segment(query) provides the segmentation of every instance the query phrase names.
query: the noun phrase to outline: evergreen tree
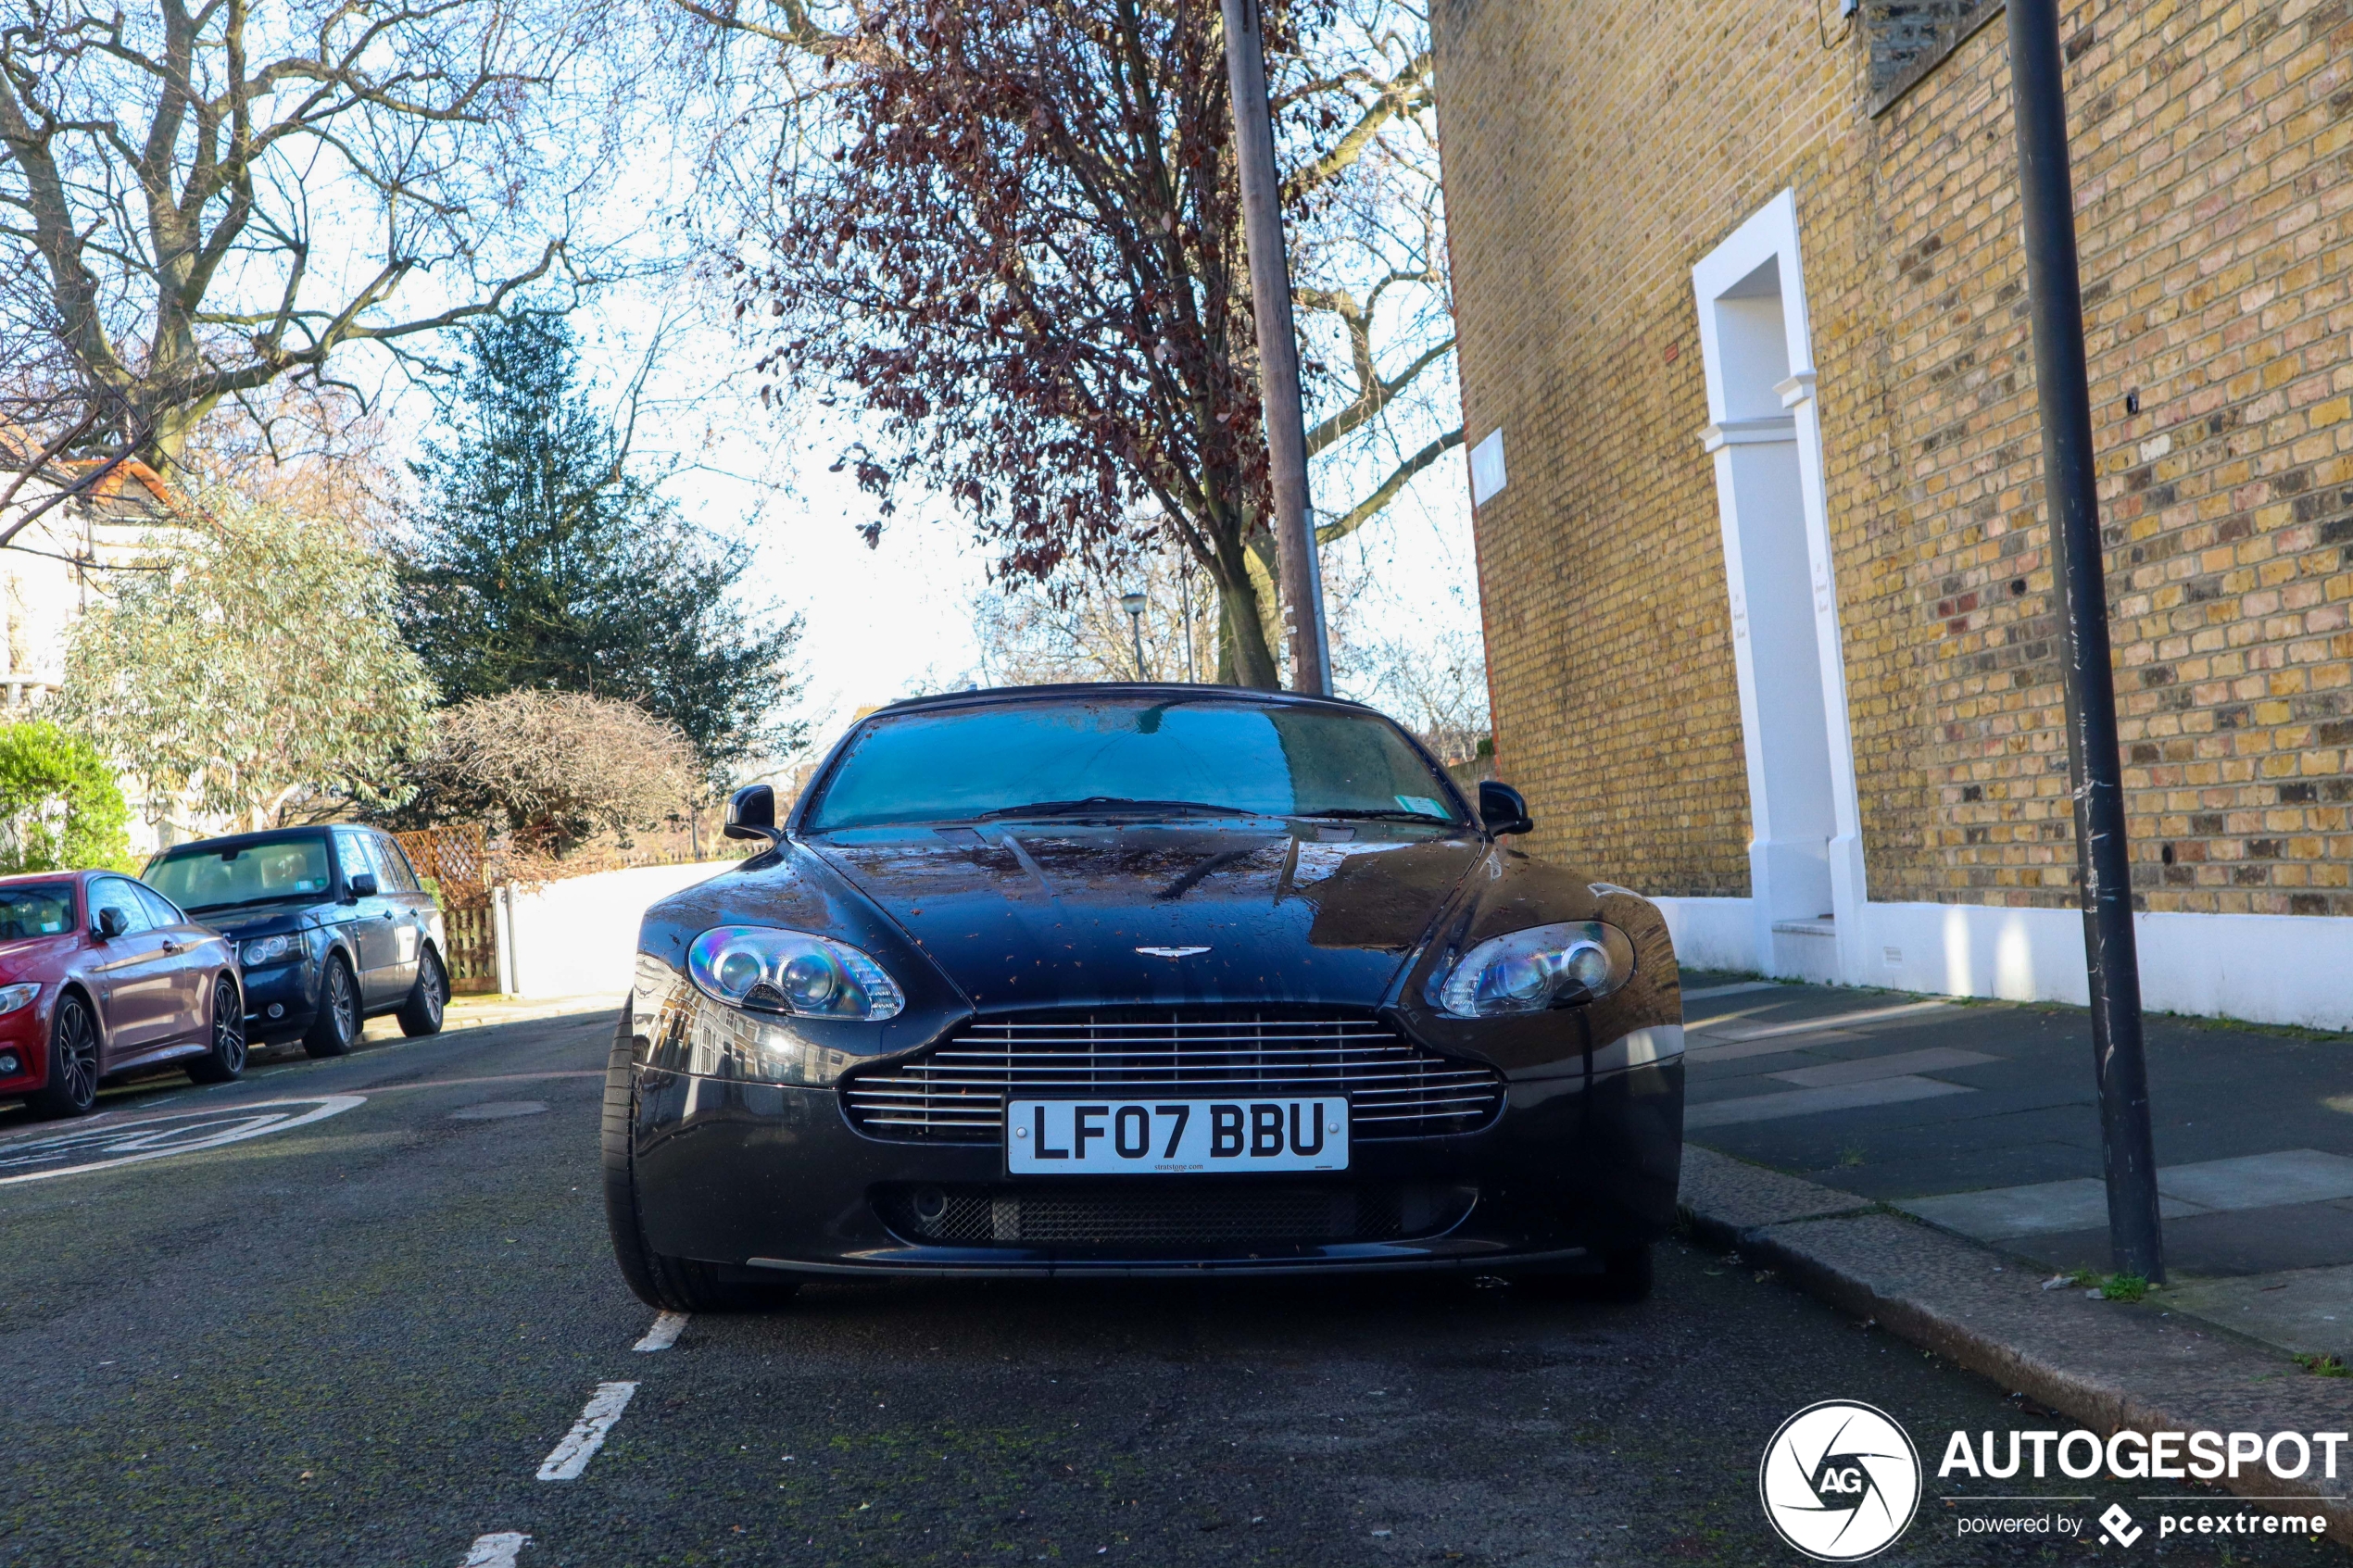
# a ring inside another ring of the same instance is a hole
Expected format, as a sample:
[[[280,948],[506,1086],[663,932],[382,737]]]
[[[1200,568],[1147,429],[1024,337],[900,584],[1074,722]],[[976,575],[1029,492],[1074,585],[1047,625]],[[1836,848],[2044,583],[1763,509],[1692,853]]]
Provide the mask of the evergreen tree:
[[[447,416],[454,433],[447,445],[427,442],[414,469],[426,500],[398,548],[402,629],[451,703],[528,687],[631,700],[677,726],[715,777],[743,759],[791,748],[799,736],[780,712],[799,692],[785,664],[801,632],[799,617],[779,623],[745,608],[734,590],[751,560],[747,548],[695,533],[629,464],[625,445],[593,404],[580,374],[576,336],[560,316],[527,312],[491,320],[472,332],[472,363]]]

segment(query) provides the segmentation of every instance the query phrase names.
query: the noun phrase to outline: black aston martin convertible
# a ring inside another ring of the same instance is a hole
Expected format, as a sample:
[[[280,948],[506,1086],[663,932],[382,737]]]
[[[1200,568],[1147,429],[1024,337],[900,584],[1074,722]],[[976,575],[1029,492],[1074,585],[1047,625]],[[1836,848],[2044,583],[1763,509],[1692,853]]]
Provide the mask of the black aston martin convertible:
[[[1650,1246],[1674,1217],[1684,1093],[1679,972],[1661,912],[1640,896],[1531,858],[1505,841],[1532,825],[1516,791],[1482,784],[1478,813],[1416,741],[1380,713],[1346,701],[1199,685],[1106,684],[979,691],[900,702],[859,721],[827,757],[781,827],[766,785],[737,792],[728,832],[769,840],[765,853],[649,910],[608,1076],[603,1149],[610,1234],[627,1283],[649,1304],[687,1311],[772,1298],[821,1276],[1263,1273],[1441,1268],[1562,1279],[1628,1298],[1648,1290]]]

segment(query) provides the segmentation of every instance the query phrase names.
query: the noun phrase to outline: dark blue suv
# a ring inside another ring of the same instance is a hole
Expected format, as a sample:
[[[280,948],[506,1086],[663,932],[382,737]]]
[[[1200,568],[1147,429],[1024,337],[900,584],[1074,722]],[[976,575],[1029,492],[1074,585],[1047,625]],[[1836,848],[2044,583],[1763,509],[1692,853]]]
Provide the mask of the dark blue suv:
[[[443,917],[396,841],[372,828],[333,824],[225,836],[173,847],[149,861],[143,879],[195,918],[234,941],[244,976],[248,1037],[262,1043],[300,1037],[313,1057],[340,1056],[353,1047],[367,1016],[394,1011],[408,1036],[438,1033],[449,994]]]

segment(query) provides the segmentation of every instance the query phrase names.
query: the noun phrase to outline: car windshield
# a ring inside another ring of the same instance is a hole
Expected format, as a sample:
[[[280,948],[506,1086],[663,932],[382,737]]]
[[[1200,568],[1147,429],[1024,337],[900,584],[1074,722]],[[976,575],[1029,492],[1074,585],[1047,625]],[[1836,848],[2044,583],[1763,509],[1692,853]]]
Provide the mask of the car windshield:
[[[0,941],[66,933],[72,922],[72,893],[69,884],[44,884],[0,886]]]
[[[1453,824],[1461,821],[1445,783],[1394,725],[1374,714],[1233,700],[1109,697],[1000,705],[882,717],[869,723],[837,762],[803,826],[811,833],[900,823],[972,821],[992,816],[1229,811],[1262,815],[1390,818]]]
[[[329,850],[323,835],[314,834],[246,843],[226,848],[190,846],[170,851],[150,863],[142,880],[185,910],[195,911],[236,905],[325,894],[330,888]]]

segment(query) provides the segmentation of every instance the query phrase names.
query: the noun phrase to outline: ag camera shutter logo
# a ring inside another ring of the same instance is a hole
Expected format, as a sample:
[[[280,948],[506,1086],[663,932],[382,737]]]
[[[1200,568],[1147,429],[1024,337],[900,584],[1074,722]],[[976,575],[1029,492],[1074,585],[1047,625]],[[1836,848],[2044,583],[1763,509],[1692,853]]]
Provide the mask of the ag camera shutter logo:
[[[1858,1402],[1829,1399],[1806,1408],[1785,1421],[1767,1447],[1759,1470],[1760,1498],[1768,1519],[1787,1544],[1818,1562],[1850,1562],[1871,1557],[1895,1541],[1909,1525],[1920,1499],[1922,1471],[1917,1450],[1904,1429],[1883,1411]]]

